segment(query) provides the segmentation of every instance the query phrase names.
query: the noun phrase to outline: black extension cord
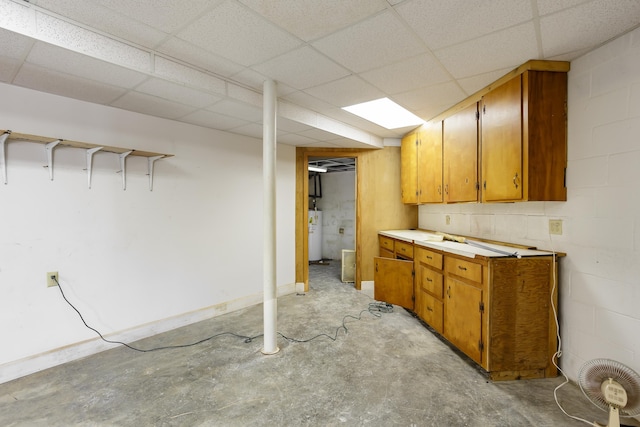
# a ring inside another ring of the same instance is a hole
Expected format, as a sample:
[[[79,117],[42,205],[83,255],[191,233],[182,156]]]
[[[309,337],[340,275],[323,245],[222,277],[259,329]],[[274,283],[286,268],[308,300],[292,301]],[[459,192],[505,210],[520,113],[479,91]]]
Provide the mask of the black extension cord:
[[[251,343],[254,339],[264,336],[262,334],[251,337],[238,334],[231,332],[222,332],[192,343],[181,345],[162,346],[148,349],[141,349],[120,341],[110,340],[106,338],[96,329],[88,325],[80,311],[68,300],[60,284],[56,277],[52,276],[58,287],[63,298],[79,316],[84,325],[89,329],[93,331],[104,341],[108,343],[122,345],[132,350],[143,353],[161,350],[191,347],[224,335],[229,335],[243,339],[245,343]],[[306,343],[321,337],[326,337],[333,341],[336,341],[340,330],[344,329],[345,334],[349,332],[345,323],[347,318],[351,318],[357,320],[361,320],[363,313],[368,312],[375,317],[381,317],[381,313],[389,313],[393,311],[393,305],[386,303],[374,302],[376,303],[370,303],[368,309],[361,311],[357,317],[352,315],[345,315],[342,320],[342,325],[337,328],[333,337],[325,333],[319,334],[311,338],[303,340],[288,337],[278,331],[278,334],[289,342],[300,343]]]

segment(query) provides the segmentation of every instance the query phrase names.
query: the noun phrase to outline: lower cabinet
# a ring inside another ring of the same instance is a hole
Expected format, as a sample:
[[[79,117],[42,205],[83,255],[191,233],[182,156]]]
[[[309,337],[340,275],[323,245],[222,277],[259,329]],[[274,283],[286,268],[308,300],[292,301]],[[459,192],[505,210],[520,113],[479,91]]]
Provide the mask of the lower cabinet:
[[[375,299],[404,307],[413,312],[446,340],[483,368],[492,380],[504,380],[555,377],[558,373],[551,360],[557,349],[556,327],[551,302],[557,307],[557,264],[557,259],[552,256],[510,257],[482,257],[470,258],[414,244],[410,259],[403,255],[408,252],[407,242],[380,236],[391,240],[386,242],[385,257],[375,257],[374,288]],[[396,247],[404,248],[404,252],[396,252]]]

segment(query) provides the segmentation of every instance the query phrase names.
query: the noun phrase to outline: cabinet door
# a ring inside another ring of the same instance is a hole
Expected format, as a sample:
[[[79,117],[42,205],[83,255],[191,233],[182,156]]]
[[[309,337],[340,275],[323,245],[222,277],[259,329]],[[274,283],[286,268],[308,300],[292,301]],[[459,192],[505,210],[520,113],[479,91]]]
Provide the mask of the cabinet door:
[[[442,174],[442,122],[425,124],[420,132],[418,154],[418,181],[419,203],[441,203],[443,199],[442,183],[443,179]]]
[[[415,310],[417,315],[437,332],[441,334],[443,333],[443,302],[437,299],[421,288],[417,288],[416,293]]]
[[[452,277],[446,276],[445,281],[444,314],[444,337],[476,362],[481,363],[482,349],[482,313],[480,308],[482,300],[482,290]]]
[[[374,299],[403,307],[412,310],[414,309],[413,261],[409,261],[379,257],[374,257]]]
[[[514,201],[523,199],[522,180],[523,167],[522,132],[522,109],[521,76],[517,76],[486,94],[482,100],[481,146],[482,168],[482,201]]]
[[[444,197],[444,202],[472,202],[478,200],[478,117],[477,102],[467,108],[444,120],[443,131]]]
[[[419,141],[418,136],[418,132],[412,132],[403,137],[401,143],[401,194],[403,204],[418,204],[418,180],[417,176],[418,172],[418,147]]]

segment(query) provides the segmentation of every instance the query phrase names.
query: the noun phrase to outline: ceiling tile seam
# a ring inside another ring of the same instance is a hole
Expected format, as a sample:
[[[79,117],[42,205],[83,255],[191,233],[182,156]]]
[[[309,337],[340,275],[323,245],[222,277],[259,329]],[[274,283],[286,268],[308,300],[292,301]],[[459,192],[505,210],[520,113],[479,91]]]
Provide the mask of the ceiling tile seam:
[[[531,6],[533,19],[532,19],[534,27],[536,37],[536,41],[538,53],[538,58],[545,58],[540,23],[540,18],[539,11],[537,3],[537,0],[531,0]]]

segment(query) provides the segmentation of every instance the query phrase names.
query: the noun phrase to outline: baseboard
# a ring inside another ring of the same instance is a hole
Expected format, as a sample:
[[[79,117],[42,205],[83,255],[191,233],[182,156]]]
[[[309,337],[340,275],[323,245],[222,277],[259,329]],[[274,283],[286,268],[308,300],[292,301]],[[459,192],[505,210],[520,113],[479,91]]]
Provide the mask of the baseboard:
[[[361,287],[360,291],[374,299],[374,281],[361,281]]]
[[[201,321],[259,304],[263,302],[263,295],[261,293],[247,296],[194,311],[186,313],[110,334],[104,336],[108,339],[129,343]],[[0,384],[56,366],[108,350],[116,347],[116,345],[107,343],[97,337],[93,339],[80,342],[0,365]],[[277,290],[278,296],[288,295],[296,292],[296,283],[279,286]]]

